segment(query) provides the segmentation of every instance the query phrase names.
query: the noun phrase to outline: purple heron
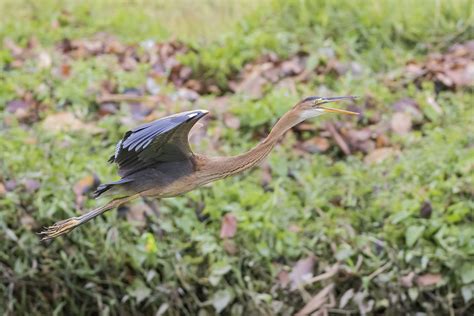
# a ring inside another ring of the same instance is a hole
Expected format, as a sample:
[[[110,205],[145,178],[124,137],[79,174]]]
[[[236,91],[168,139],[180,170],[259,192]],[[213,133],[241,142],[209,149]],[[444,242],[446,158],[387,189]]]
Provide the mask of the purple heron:
[[[121,177],[118,181],[100,185],[94,193],[94,197],[110,196],[115,198],[105,205],[79,216],[60,221],[40,232],[44,240],[52,239],[65,234],[109,210],[138,197],[153,197],[162,198],[171,197],[183,194],[205,184],[237,174],[254,166],[263,160],[270,152],[281,137],[290,129],[303,121],[329,112],[354,115],[359,113],[323,106],[328,103],[356,99],[350,96],[328,98],[313,96],[304,99],[298,103],[278,120],[266,138],[249,151],[239,155],[227,157],[210,157],[192,152],[188,140],[188,133],[195,123],[209,112],[202,110],[195,110],[171,115],[140,126],[125,133],[124,138],[117,143],[114,155],[110,157],[109,162],[118,164],[118,172]]]

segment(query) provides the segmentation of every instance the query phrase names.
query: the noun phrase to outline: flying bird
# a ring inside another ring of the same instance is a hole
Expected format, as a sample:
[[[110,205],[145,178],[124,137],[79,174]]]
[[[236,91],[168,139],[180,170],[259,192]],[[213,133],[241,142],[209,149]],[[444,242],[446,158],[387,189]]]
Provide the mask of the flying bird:
[[[277,142],[289,129],[305,120],[327,113],[337,113],[355,115],[359,113],[328,107],[324,104],[346,100],[355,100],[354,96],[335,97],[329,98],[314,96],[303,99],[279,119],[266,138],[249,151],[239,155],[227,157],[212,157],[192,152],[188,140],[188,135],[193,125],[209,112],[205,110],[194,110],[171,115],[140,126],[126,132],[122,140],[117,143],[114,154],[110,157],[109,161],[118,165],[120,180],[100,185],[94,193],[94,197],[100,197],[109,196],[113,198],[110,202],[85,214],[60,221],[40,232],[44,240],[52,239],[65,234],[109,210],[141,196],[148,197],[164,198],[178,196],[214,181],[240,173],[254,166],[263,160],[275,146]]]

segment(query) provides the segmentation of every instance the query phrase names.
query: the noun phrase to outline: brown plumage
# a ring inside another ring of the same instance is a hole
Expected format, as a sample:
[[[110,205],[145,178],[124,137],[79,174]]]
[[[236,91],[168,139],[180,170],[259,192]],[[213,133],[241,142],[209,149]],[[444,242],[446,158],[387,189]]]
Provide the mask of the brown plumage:
[[[116,162],[119,168],[118,174],[122,177],[119,181],[100,185],[94,193],[94,197],[105,196],[114,196],[115,198],[105,205],[82,215],[61,221],[41,232],[44,240],[52,239],[69,232],[76,227],[85,223],[105,212],[140,196],[162,198],[171,197],[183,194],[203,185],[244,171],[254,166],[260,162],[267,156],[284,133],[304,120],[329,112],[348,114],[358,114],[353,112],[325,107],[323,104],[344,100],[353,99],[355,97],[338,97],[334,98],[310,97],[299,102],[278,121],[265,139],[248,152],[236,156],[226,157],[210,157],[192,152],[188,142],[188,134],[193,125],[209,112],[202,110],[185,112],[166,117],[138,127],[126,133],[123,139],[117,145],[114,155],[110,157],[109,162]]]

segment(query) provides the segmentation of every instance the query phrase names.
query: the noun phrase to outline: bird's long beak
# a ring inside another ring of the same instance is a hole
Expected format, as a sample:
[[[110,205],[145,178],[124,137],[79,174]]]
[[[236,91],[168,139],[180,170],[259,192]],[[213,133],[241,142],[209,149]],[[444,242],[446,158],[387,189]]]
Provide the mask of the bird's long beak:
[[[338,113],[342,114],[355,115],[359,115],[359,113],[340,109],[332,108],[324,106],[320,106],[318,107],[322,109],[326,112]],[[345,96],[343,97],[338,97],[324,98],[323,103],[324,104],[325,103],[338,102],[346,100],[353,100],[357,98],[354,96]]]

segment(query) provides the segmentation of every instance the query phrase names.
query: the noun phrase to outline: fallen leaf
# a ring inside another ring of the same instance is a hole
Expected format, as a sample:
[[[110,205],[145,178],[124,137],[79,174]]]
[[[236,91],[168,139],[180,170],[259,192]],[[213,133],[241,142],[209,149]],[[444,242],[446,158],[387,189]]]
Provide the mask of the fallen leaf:
[[[34,218],[30,215],[26,213],[24,213],[20,218],[20,222],[22,226],[29,230],[32,230],[33,227],[36,227],[36,222]]]
[[[263,86],[268,82],[263,76],[263,72],[273,67],[272,63],[265,63],[258,65],[249,65],[253,69],[248,73],[244,74],[244,79],[239,83],[238,83],[235,89],[235,92],[244,94],[249,97],[253,99],[260,99],[263,95]]]
[[[120,217],[125,217],[127,221],[131,223],[137,227],[145,227],[147,223],[147,217],[153,215],[158,210],[155,210],[146,203],[142,201],[139,202],[119,207],[119,211]]]
[[[439,104],[437,102],[434,97],[430,96],[429,95],[426,99],[427,102],[433,109],[437,114],[442,115],[444,111],[443,110]]]
[[[75,192],[76,201],[76,205],[78,208],[82,208],[84,201],[86,197],[86,194],[96,188],[100,183],[100,182],[99,178],[95,175],[88,175],[77,181],[73,188],[74,194]]]
[[[339,308],[342,309],[345,307],[352,298],[354,295],[354,288],[353,290],[352,288],[348,290],[341,296],[339,304]]]
[[[60,66],[59,71],[60,76],[64,78],[68,78],[71,74],[71,72],[72,68],[70,64],[66,63],[62,63]]]
[[[408,274],[401,277],[400,282],[403,287],[409,288],[413,286],[413,282],[416,275],[413,271]]]
[[[393,109],[397,112],[404,112],[410,115],[414,122],[419,123],[423,122],[423,113],[422,113],[418,104],[416,101],[410,98],[402,98],[396,102],[392,105]]]
[[[234,214],[228,213],[222,218],[222,220],[220,234],[220,238],[223,239],[228,238],[232,238],[236,234],[237,228],[237,219]]]
[[[37,60],[38,67],[41,68],[46,69],[51,67],[52,63],[52,59],[51,55],[47,52],[46,51],[42,51],[38,53]]]
[[[354,129],[350,129],[343,135],[347,139],[352,149],[361,151],[365,153],[368,153],[374,150],[376,146],[375,142],[371,139],[374,133],[372,131],[370,127],[366,127],[358,130]]]
[[[11,113],[14,113],[18,111],[19,110],[25,110],[25,111],[29,109],[29,107],[28,103],[21,99],[17,99],[9,101],[8,101],[6,105],[6,110]]]
[[[474,41],[471,40],[462,44],[456,44],[450,47],[448,51],[444,54],[436,53],[430,54],[423,62],[410,61],[405,68],[405,72],[409,78],[413,80],[418,84],[422,81],[433,81],[442,88],[455,89],[462,87],[468,87],[472,85],[474,78]]]
[[[117,106],[113,103],[102,103],[104,104],[100,104],[99,108],[98,113],[100,116],[105,116],[109,115],[114,114],[118,111]]]
[[[10,192],[14,190],[17,186],[17,181],[15,180],[9,180],[4,183],[4,188],[5,186],[6,191]]]
[[[5,195],[7,191],[4,184],[1,182],[0,183],[0,196],[4,196]]]
[[[137,303],[138,304],[139,304],[144,300],[150,296],[152,292],[150,288],[147,287],[143,281],[135,281],[133,284],[133,289],[132,289],[128,291],[130,295],[136,299]]]
[[[315,256],[310,256],[300,260],[296,263],[291,272],[289,276],[291,283],[291,290],[295,290],[299,286],[304,283],[308,280],[313,276],[313,269],[315,262]]]
[[[334,139],[340,148],[344,153],[344,154],[349,155],[351,154],[351,151],[348,145],[344,139],[339,133],[334,125],[334,124],[329,123],[326,125],[328,130],[331,134]]]
[[[284,270],[281,270],[277,275],[278,280],[278,284],[283,288],[286,288],[290,283],[291,282],[290,277],[288,271]]]
[[[416,280],[417,285],[422,287],[426,287],[435,285],[441,282],[442,280],[442,276],[439,274],[433,274],[429,273],[417,277]]]
[[[226,290],[221,290],[214,293],[211,299],[212,304],[216,312],[216,313],[220,313],[223,310],[233,301],[234,297],[234,296],[233,292],[229,289],[224,289]]]
[[[373,308],[375,303],[374,300],[370,300],[366,301],[366,299],[368,296],[367,292],[358,292],[353,296],[353,301],[357,304],[359,311],[360,315],[366,315],[370,313],[368,312],[371,312]]]
[[[396,112],[392,117],[390,122],[391,130],[400,135],[405,135],[409,133],[411,131],[412,127],[412,122],[411,117],[409,114],[402,112]]]
[[[314,137],[302,143],[302,148],[306,151],[310,153],[319,153],[327,151],[330,147],[330,143],[329,142],[326,138],[322,137]]]
[[[168,310],[169,309],[169,305],[168,303],[164,303],[162,304],[161,304],[159,308],[155,314],[154,316],[161,316],[165,314]]]
[[[289,231],[294,233],[298,233],[302,231],[302,228],[299,226],[295,224],[290,224],[292,225],[289,225],[288,229]]]
[[[8,112],[13,114],[16,119],[23,123],[28,122],[33,122],[38,119],[36,102],[32,98],[32,96],[28,95],[21,99],[16,99],[9,101],[6,105],[6,109]]]
[[[224,124],[228,127],[234,129],[239,129],[240,125],[240,120],[234,115],[230,113],[224,113]]]
[[[22,181],[25,188],[27,192],[32,193],[40,188],[40,182],[36,180],[32,179],[25,179]]]
[[[299,311],[294,315],[299,316],[301,316],[308,315],[318,310],[328,301],[330,292],[334,289],[334,283],[331,283],[325,287],[317,294]]]
[[[227,254],[232,255],[232,256],[237,254],[238,252],[238,247],[234,241],[230,239],[224,239],[223,244],[223,249],[225,250]]]
[[[53,132],[70,131],[82,131],[94,134],[97,133],[103,132],[103,129],[98,127],[93,124],[85,123],[76,118],[72,113],[66,112],[61,112],[59,113],[51,114],[43,120],[42,125],[43,128]]]
[[[388,148],[387,147],[383,148],[378,148],[374,150],[370,153],[364,158],[364,162],[367,164],[376,164],[380,163],[385,160],[398,154],[398,151],[392,148]]]
[[[280,66],[283,76],[292,76],[300,74],[304,69],[304,63],[301,58],[301,57],[297,55],[288,60],[282,62]]]
[[[354,142],[361,142],[366,141],[370,139],[372,134],[372,132],[369,127],[358,130],[352,129],[354,130],[349,130],[347,134],[348,135],[350,140]]]
[[[182,99],[193,102],[197,101],[199,98],[199,94],[193,90],[185,88],[180,88],[177,93],[178,97],[181,99]]]

